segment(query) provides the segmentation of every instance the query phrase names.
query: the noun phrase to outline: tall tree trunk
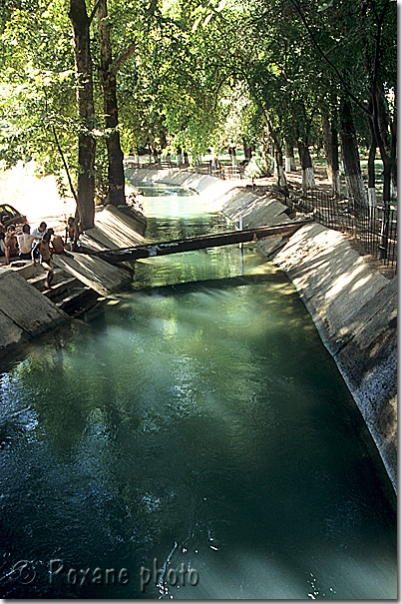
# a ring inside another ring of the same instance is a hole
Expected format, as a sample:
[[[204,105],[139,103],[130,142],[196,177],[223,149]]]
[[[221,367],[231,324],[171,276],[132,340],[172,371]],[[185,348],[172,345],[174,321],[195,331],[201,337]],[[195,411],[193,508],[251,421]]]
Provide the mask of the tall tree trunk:
[[[364,183],[361,171],[360,159],[356,136],[352,106],[349,98],[345,97],[341,99],[340,108],[341,136],[342,150],[347,190],[350,203],[353,209],[358,212],[360,208],[367,206],[367,197]]]
[[[264,161],[266,174],[271,177],[271,168],[270,159],[269,146],[268,142],[266,138],[263,138],[260,143],[262,153],[262,157],[263,161]]]
[[[99,0],[97,15],[98,23],[100,53],[101,75],[103,90],[103,102],[105,118],[105,122],[107,133],[106,142],[108,158],[108,202],[114,206],[125,205],[126,201],[125,196],[124,157],[121,149],[120,136],[118,129],[118,112],[116,82],[116,75],[113,68],[112,53],[110,35],[110,26],[108,23],[108,15],[107,0]]]
[[[272,127],[270,120],[266,117],[268,135],[272,142],[273,146],[273,154],[275,162],[275,171],[277,178],[277,182],[278,186],[282,188],[287,187],[287,182],[283,162],[283,154],[281,144],[281,140],[279,132]]]
[[[167,147],[167,143],[166,132],[163,130],[161,130],[160,133],[160,139],[161,149],[163,150]]]
[[[296,164],[294,154],[294,145],[286,141],[286,147],[285,168],[285,172],[289,173],[296,170]]]
[[[77,203],[80,220],[80,226],[83,231],[94,226],[95,208],[94,198],[95,182],[94,174],[96,143],[92,133],[94,125],[95,114],[93,93],[92,70],[92,64],[90,50],[90,21],[87,14],[85,0],[70,0],[70,7],[69,16],[74,32],[74,45],[77,79],[77,97],[78,113],[81,124],[78,140],[78,170]]]
[[[243,147],[245,159],[249,161],[252,157],[252,147],[248,145],[248,144],[245,138],[243,138]]]
[[[331,154],[332,176],[332,190],[334,195],[339,197],[341,193],[340,180],[339,156],[338,132],[333,123],[331,123]]]
[[[373,130],[380,153],[383,164],[383,172],[384,176],[383,185],[383,202],[385,207],[389,207],[391,199],[391,182],[396,187],[396,173],[397,169],[396,154],[396,142],[397,138],[396,117],[396,107],[394,120],[391,119],[386,110],[386,103],[384,97],[384,90],[382,84],[378,84],[376,89],[371,95],[371,106],[373,110],[373,119],[372,117]]]
[[[176,151],[177,159],[177,165],[180,167],[183,163],[183,158],[182,149],[179,147],[178,146]]]
[[[299,153],[302,172],[302,191],[305,195],[308,189],[315,189],[316,187],[315,183],[314,170],[312,161],[308,146],[307,141],[304,142],[299,140],[298,145],[298,149]]]
[[[384,209],[381,230],[381,239],[380,254],[383,259],[387,257],[389,231],[392,174],[394,170],[396,175],[396,120],[397,112],[395,104],[395,116],[393,121],[387,114],[385,108],[384,89],[382,84],[376,83],[376,77],[375,76],[370,98],[372,109],[372,122],[373,130],[380,153],[383,164],[383,187],[382,200]]]
[[[332,164],[332,159],[331,136],[331,127],[329,119],[327,113],[321,112],[321,125],[323,136],[323,143],[326,165],[327,178],[332,182],[333,175]]]
[[[231,161],[232,167],[235,167],[237,165],[236,158],[236,151],[235,147],[229,147],[229,156],[231,157]]]
[[[332,186],[332,192],[334,196],[340,196],[340,182],[339,157],[338,132],[333,122],[329,120],[328,116],[323,113],[322,116],[322,122],[323,140],[327,174],[328,178],[331,182]]]
[[[283,163],[283,155],[282,150],[279,146],[279,148],[275,149],[275,165],[276,169],[277,181],[278,186],[282,187],[286,187],[287,183]]]
[[[375,176],[375,158],[377,149],[377,145],[372,120],[368,119],[369,126],[371,135],[371,142],[369,151],[368,164],[368,203],[370,208],[376,207],[376,199]]]

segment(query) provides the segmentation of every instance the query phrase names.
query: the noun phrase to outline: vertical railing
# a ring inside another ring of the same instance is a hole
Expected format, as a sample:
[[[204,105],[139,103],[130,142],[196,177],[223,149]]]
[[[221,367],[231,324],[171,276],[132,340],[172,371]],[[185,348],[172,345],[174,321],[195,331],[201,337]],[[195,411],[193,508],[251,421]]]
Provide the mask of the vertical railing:
[[[397,267],[397,210],[392,208],[384,208],[384,206],[359,208],[358,212],[352,213],[348,207],[348,199],[339,198],[318,190],[310,190],[300,199],[293,197],[293,201],[285,194],[284,201],[286,205],[298,205],[302,210],[310,212],[314,220],[327,227],[344,232],[358,241],[361,249],[379,260],[386,266],[396,271]]]

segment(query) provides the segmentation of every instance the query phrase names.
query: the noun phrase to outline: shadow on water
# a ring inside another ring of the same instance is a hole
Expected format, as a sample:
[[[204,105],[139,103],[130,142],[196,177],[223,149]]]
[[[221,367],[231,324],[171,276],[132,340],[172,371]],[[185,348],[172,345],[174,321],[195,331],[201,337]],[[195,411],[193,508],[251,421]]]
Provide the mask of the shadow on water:
[[[277,276],[276,280],[274,274],[258,274],[244,275],[232,277],[226,277],[193,281],[182,283],[178,283],[152,286],[146,285],[142,288],[140,284],[135,290],[145,293],[149,293],[155,291],[158,293],[174,293],[174,295],[186,294],[190,291],[202,287],[209,290],[220,289],[227,289],[240,287],[250,285],[273,283],[284,284],[283,274]],[[295,296],[298,293],[293,292]]]

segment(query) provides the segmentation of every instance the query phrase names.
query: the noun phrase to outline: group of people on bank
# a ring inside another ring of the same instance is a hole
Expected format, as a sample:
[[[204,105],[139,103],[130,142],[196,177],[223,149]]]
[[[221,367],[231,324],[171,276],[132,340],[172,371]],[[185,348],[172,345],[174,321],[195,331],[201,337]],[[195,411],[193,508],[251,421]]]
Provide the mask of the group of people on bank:
[[[41,222],[39,226],[32,231],[30,225],[26,223],[19,227],[12,225],[8,226],[3,242],[1,242],[7,265],[11,263],[13,259],[20,260],[31,260],[34,265],[38,261],[47,273],[47,278],[45,282],[45,287],[50,288],[54,275],[52,259],[53,254],[61,254],[70,255],[66,250],[79,251],[78,233],[74,217],[69,217],[66,229],[66,240],[64,241],[62,236],[55,233],[53,228],[48,228],[46,222]]]

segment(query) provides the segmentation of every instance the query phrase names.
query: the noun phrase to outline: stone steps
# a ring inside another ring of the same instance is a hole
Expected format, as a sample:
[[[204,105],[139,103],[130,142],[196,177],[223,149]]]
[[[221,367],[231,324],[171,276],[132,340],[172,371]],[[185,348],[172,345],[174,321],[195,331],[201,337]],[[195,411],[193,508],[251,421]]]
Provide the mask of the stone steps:
[[[44,270],[40,268],[38,272],[37,270],[32,276],[26,277],[26,280],[37,289],[43,293],[45,289],[44,285],[47,278],[47,274]],[[53,282],[52,287],[54,287],[64,281],[68,276],[63,270],[59,269],[55,269],[55,273]]]
[[[51,289],[44,289],[42,293],[56,304],[59,301],[64,299],[67,295],[70,296],[73,292],[82,287],[80,282],[76,278],[69,276],[64,277],[55,283],[53,280]]]
[[[87,286],[80,284],[75,286],[72,290],[70,288],[68,295],[63,296],[62,298],[55,302],[56,306],[71,316],[78,316],[96,304],[100,298],[99,294]]]
[[[47,275],[43,268],[38,264],[34,265],[29,261],[19,261],[10,266],[17,272],[33,287],[42,294],[59,308],[71,316],[76,316],[93,306],[100,298],[99,294],[62,268],[55,268],[54,273],[55,273],[51,289],[45,287]]]

